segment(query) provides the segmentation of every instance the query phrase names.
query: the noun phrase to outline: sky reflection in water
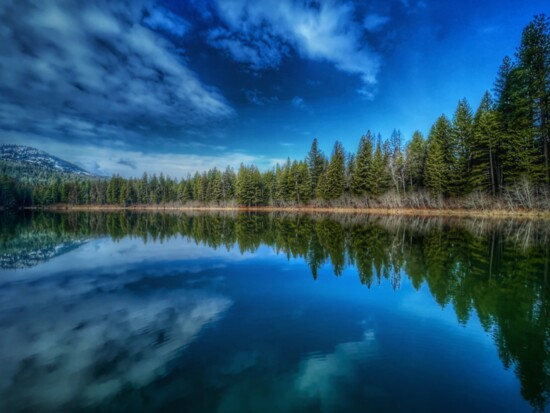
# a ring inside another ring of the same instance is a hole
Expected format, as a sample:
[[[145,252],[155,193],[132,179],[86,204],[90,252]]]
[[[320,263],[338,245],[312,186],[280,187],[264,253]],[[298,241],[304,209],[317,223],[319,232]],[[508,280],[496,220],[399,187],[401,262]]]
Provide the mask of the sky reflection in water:
[[[26,411],[216,411],[220,412],[269,411],[528,411],[545,406],[548,392],[548,306],[544,269],[548,267],[548,239],[545,231],[525,231],[532,238],[517,238],[523,227],[513,228],[480,223],[449,225],[439,220],[417,222],[394,220],[252,215],[205,216],[37,215],[3,226],[0,285],[0,411]],[[78,244],[39,262],[23,259],[57,242]]]

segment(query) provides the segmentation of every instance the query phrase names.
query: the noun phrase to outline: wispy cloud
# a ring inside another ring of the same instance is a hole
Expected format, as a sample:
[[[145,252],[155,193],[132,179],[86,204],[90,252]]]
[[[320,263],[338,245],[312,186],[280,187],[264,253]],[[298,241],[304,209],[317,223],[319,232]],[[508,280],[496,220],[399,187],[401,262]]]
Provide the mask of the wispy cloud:
[[[117,161],[119,165],[126,166],[134,170],[137,168],[135,161],[134,161],[130,159],[120,159]],[[98,167],[97,163],[96,162],[93,166]]]
[[[11,142],[32,146],[69,161],[97,175],[106,176],[117,174],[126,177],[139,177],[145,172],[158,174],[163,173],[170,176],[180,178],[184,177],[188,174],[193,174],[197,171],[201,172],[215,167],[219,169],[228,166],[238,168],[241,162],[247,164],[254,163],[262,169],[272,168],[280,159],[254,155],[241,150],[229,150],[223,146],[205,144],[201,142],[192,142],[181,145],[184,149],[189,147],[194,152],[203,153],[171,153],[137,150],[123,142],[111,141],[108,146],[100,145],[92,143],[75,145],[69,142],[63,142],[35,135],[8,132],[3,136]]]
[[[188,32],[190,25],[187,21],[176,15],[164,8],[159,6],[154,6],[147,10],[143,20],[146,26],[156,30],[162,31],[175,36],[182,37]]]
[[[252,69],[259,69],[270,67],[277,67],[287,51],[288,46],[304,58],[332,63],[339,70],[350,74],[359,75],[365,85],[375,84],[379,65],[379,57],[363,39],[364,26],[356,20],[354,4],[349,2],[296,2],[289,0],[268,0],[260,2],[249,0],[216,0],[216,10],[225,27],[214,28],[210,33],[210,42],[215,46],[224,49],[237,61],[249,64]]]
[[[384,16],[377,14],[373,13],[366,16],[363,23],[365,28],[370,31],[372,32],[380,30],[382,27],[388,23],[390,19],[388,16]]]
[[[252,68],[258,70],[278,66],[283,55],[288,54],[288,48],[283,44],[273,35],[268,32],[262,33],[258,33],[243,31],[233,31],[223,28],[218,27],[209,31],[208,40],[210,45],[228,52],[231,57],[238,62],[247,63]]]
[[[265,96],[260,90],[256,89],[245,89],[244,92],[247,100],[252,103],[258,106],[264,106],[270,103],[278,102],[278,98],[275,96]]]
[[[296,96],[292,98],[291,103],[294,107],[301,109],[305,108],[305,103],[304,99],[298,96]]]
[[[158,32],[164,32],[176,36],[184,36],[189,27],[185,21],[160,7],[152,7],[150,1],[114,2],[100,0],[78,3],[66,0],[39,1],[31,0],[24,2],[1,2],[0,7],[0,20],[3,26],[0,32],[0,129],[36,132],[45,136],[70,136],[82,139],[111,139],[129,132],[139,132],[133,137],[139,139],[155,128],[188,126],[206,123],[231,116],[233,110],[218,91],[202,83],[197,74],[188,68],[180,50]]]
[[[22,275],[28,279],[2,286],[3,295],[0,299],[0,324],[4,327],[0,341],[2,373],[0,379],[1,411],[33,410],[38,405],[43,412],[55,412],[63,405],[94,407],[115,396],[128,385],[137,388],[146,386],[161,376],[175,356],[196,339],[204,328],[224,316],[234,301],[229,297],[218,293],[209,285],[204,283],[193,286],[189,281],[190,271],[168,269],[160,271],[158,264],[150,274],[145,272],[149,262],[165,262],[167,257],[182,259],[182,255],[194,258],[203,256],[203,249],[180,240],[145,247],[141,241],[126,238],[115,244],[96,240],[62,258],[71,269],[76,261],[85,267],[74,271],[58,270],[49,276],[41,272],[39,288],[27,272]],[[16,386],[17,378],[26,373],[25,360],[32,359],[34,369],[25,386]],[[144,282],[148,276],[160,281],[138,293],[134,286]],[[193,278],[200,280],[208,275],[208,267],[197,267]],[[15,306],[17,296],[26,296],[25,303]],[[158,292],[163,281],[168,279],[170,287]],[[169,339],[159,342],[159,332],[164,332]],[[120,266],[113,265],[120,257],[124,258]],[[14,325],[14,314],[18,314],[16,328],[9,328]],[[102,374],[95,374],[98,366],[102,366]],[[214,253],[207,252],[204,256],[215,257]],[[56,368],[51,368],[54,359]],[[104,276],[115,273],[115,277]]]

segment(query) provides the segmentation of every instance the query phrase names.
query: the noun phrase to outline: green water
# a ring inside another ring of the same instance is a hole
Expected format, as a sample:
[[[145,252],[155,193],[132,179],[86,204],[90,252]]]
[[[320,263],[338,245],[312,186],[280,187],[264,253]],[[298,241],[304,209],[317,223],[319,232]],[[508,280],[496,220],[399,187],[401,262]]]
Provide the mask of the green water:
[[[334,215],[236,214],[196,214],[51,213],[3,214],[0,218],[0,412],[274,412],[525,412],[547,410],[550,386],[550,321],[549,317],[550,227],[547,222],[463,220]]]

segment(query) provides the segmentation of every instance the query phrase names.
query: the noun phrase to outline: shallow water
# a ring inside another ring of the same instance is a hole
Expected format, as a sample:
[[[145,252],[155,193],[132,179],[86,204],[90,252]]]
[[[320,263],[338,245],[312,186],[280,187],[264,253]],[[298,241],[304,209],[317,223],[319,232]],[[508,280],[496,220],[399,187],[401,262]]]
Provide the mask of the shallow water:
[[[5,412],[368,412],[489,412],[527,412],[546,409],[550,386],[550,333],[549,306],[550,228],[543,222],[505,222],[392,217],[261,214],[66,214],[44,213],[12,215],[0,215],[0,411]]]

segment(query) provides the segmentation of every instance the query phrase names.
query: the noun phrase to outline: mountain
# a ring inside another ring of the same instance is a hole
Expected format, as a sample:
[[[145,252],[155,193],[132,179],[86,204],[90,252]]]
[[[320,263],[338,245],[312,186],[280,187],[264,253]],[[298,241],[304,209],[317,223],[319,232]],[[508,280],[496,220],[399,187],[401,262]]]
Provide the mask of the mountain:
[[[69,162],[32,147],[20,145],[6,144],[0,145],[0,174],[11,176],[18,179],[35,183],[40,182],[46,182],[54,178],[67,179],[87,179],[94,178],[95,175]]]

